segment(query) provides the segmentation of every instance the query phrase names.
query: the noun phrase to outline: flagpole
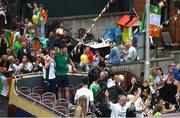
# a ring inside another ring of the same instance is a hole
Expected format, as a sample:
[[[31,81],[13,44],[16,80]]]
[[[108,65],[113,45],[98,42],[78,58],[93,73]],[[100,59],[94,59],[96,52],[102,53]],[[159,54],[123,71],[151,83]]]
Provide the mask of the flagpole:
[[[146,50],[145,51],[145,79],[148,80],[149,80],[149,75],[150,61],[150,47],[149,49],[150,45],[149,42],[150,44],[149,37],[149,31],[150,17],[150,0],[146,0],[146,36],[145,43],[146,41],[145,46]]]

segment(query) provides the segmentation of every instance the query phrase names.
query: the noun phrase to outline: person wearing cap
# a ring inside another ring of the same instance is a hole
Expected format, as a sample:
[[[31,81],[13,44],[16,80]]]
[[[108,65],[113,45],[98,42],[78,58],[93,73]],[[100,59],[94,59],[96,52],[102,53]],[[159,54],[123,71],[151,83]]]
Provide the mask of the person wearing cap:
[[[112,41],[109,41],[110,53],[108,57],[105,61],[107,64],[120,64],[121,56],[121,55],[117,46],[116,47]]]
[[[180,74],[177,68],[176,69],[176,64],[174,63],[172,63],[168,66],[170,67],[170,71],[174,76],[175,80],[180,81]]]

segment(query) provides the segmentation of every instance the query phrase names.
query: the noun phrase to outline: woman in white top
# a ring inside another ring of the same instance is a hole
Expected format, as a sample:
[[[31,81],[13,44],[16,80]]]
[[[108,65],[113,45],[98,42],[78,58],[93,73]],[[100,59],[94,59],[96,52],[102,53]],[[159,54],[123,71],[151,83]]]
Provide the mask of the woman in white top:
[[[21,68],[21,72],[24,73],[28,73],[32,72],[33,66],[33,65],[29,60],[27,55],[24,55],[22,61],[21,65],[20,63]]]

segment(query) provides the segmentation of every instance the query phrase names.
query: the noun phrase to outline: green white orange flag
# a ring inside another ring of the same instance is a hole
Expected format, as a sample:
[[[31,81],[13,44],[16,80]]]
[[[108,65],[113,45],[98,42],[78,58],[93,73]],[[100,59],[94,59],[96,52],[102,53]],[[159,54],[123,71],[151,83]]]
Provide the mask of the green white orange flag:
[[[150,35],[152,36],[159,37],[160,30],[161,16],[161,8],[159,6],[155,6],[151,5],[150,8]],[[142,22],[140,28],[140,32],[141,32],[145,31],[146,25],[146,10],[145,8],[143,15]]]
[[[155,37],[159,37],[160,35],[160,31],[161,27],[160,29],[161,21],[161,7],[157,6],[155,6],[151,5],[150,10],[150,35]]]

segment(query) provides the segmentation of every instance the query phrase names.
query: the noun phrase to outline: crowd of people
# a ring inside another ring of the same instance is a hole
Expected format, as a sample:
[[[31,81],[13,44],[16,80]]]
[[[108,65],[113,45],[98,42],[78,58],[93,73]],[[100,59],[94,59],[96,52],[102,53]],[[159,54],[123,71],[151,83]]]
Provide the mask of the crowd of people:
[[[77,40],[73,39],[68,29],[63,22],[59,22],[59,27],[49,32],[45,32],[45,26],[47,18],[47,13],[43,5],[39,5],[35,2],[32,6],[28,6],[33,8],[33,15],[37,15],[40,19],[37,23],[25,18],[20,19],[16,17],[16,27],[12,33],[17,34],[16,37],[20,45],[15,52],[14,48],[12,48],[14,44],[10,44],[5,34],[5,32],[1,34],[0,47],[0,68],[3,73],[14,74],[38,72],[42,72],[44,81],[45,91],[49,91],[55,93],[58,98],[66,98],[71,104],[76,103],[75,117],[86,117],[89,111],[95,112],[97,116],[102,117],[142,117],[152,115],[158,116],[165,113],[175,112],[179,110],[180,70],[176,69],[176,64],[172,63],[169,67],[169,73],[163,73],[163,69],[159,67],[154,68],[150,70],[149,80],[146,80],[142,77],[131,77],[131,86],[125,87],[124,79],[129,79],[122,75],[117,75],[108,72],[106,65],[119,64],[122,62],[134,62],[137,58],[137,53],[135,48],[131,42],[125,42],[121,51],[114,42],[108,40],[110,51],[108,57],[103,50],[94,50],[87,46],[78,45],[75,49],[74,47],[86,33],[80,32]],[[74,102],[70,101],[69,83],[68,72],[76,72],[79,71],[86,71],[90,77],[82,79],[82,87],[75,92]],[[83,62],[80,58],[82,54],[85,54],[88,60]]]
[[[132,77],[130,81],[130,86],[125,86],[125,79],[129,79],[123,75],[113,74],[108,73],[106,69],[102,67],[94,70],[89,76],[89,79],[87,78],[82,79],[82,88],[77,90],[74,98],[76,102],[80,99],[78,105],[78,109],[76,109],[76,116],[85,117],[84,115],[89,111],[95,112],[97,116],[102,117],[136,117],[155,116],[159,116],[163,114],[176,112],[179,111],[180,94],[179,71],[176,67],[176,64],[172,63],[169,66],[169,72],[164,75],[162,68],[157,67],[150,69],[150,75],[148,80],[144,80],[143,74],[139,77]],[[83,101],[87,105],[82,106]],[[81,99],[82,98],[87,98],[85,99]]]

